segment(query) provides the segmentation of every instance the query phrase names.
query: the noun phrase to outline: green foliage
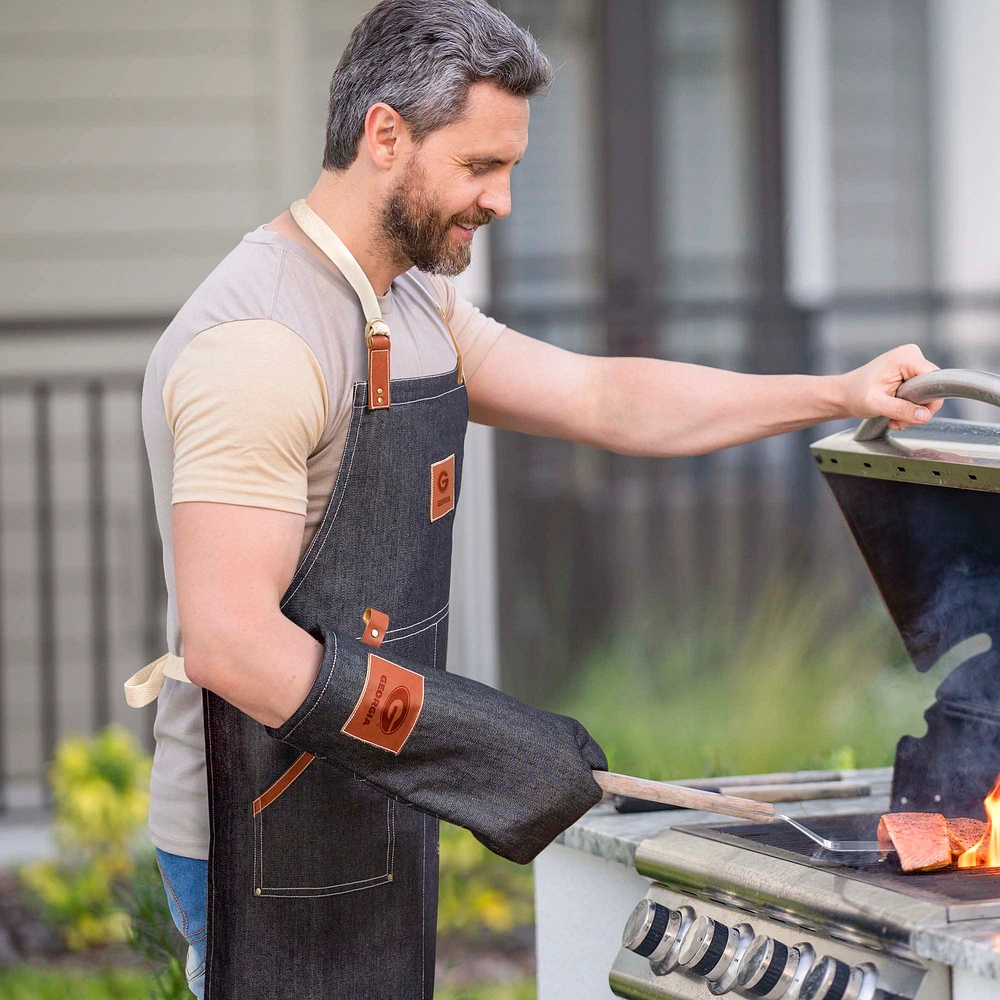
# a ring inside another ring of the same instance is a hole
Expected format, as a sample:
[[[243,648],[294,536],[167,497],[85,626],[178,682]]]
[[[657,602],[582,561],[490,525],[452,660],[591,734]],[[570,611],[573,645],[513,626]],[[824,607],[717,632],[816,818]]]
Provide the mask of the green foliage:
[[[533,882],[530,868],[516,865],[493,854],[466,830],[441,823],[438,928],[440,932],[472,932],[483,930],[499,933],[508,932],[517,926],[533,923]]]
[[[436,1000],[536,1000],[537,994],[536,986],[533,980],[513,983],[484,983],[473,986],[457,988],[435,988],[435,994]]]
[[[149,977],[141,973],[114,969],[92,973],[43,971],[23,966],[13,969],[4,970],[0,975],[0,1000],[98,1000],[134,1000],[147,994],[149,986]]]
[[[626,629],[592,657],[558,707],[583,722],[606,751],[612,770],[660,779],[819,768],[852,769],[890,764],[900,735],[924,733],[922,716],[945,667],[918,676],[881,604],[863,608],[836,625],[830,611],[839,604],[836,579],[808,583],[792,581],[764,587],[751,614],[741,622],[735,615],[708,601],[684,620],[650,616]]]
[[[0,973],[0,1000],[65,1000],[70,997],[74,1000],[132,1000],[147,995],[152,981],[145,974],[121,970],[107,970],[93,973],[44,971],[21,967]],[[487,983],[463,987],[440,987],[435,990],[436,1000],[535,1000],[537,994],[534,981],[509,983]]]
[[[114,901],[114,888],[130,879],[134,866],[130,846],[138,829],[146,822],[149,802],[148,784],[151,761],[128,731],[112,725],[91,739],[76,737],[65,740],[58,749],[49,774],[54,806],[54,830],[58,851],[58,860],[27,865],[20,870],[23,881],[36,895],[48,920],[61,929],[68,947],[75,950],[126,940],[129,933],[129,918]]]
[[[129,946],[150,962],[158,970],[149,985],[148,995],[153,1000],[189,1000],[191,994],[186,982],[185,967],[187,944],[173,923],[155,855],[145,854],[138,858],[133,876],[128,885],[118,888],[116,898],[130,920]]]

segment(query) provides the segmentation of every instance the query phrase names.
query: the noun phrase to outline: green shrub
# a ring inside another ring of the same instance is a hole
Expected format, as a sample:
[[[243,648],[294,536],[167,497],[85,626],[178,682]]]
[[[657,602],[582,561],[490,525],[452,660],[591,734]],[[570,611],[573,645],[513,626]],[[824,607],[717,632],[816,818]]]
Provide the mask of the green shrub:
[[[533,921],[533,885],[530,867],[518,866],[495,855],[464,829],[441,823],[438,928],[440,932],[475,932],[484,930],[496,933],[504,933]]]
[[[127,940],[129,932],[129,917],[114,900],[114,888],[131,878],[134,868],[131,847],[137,831],[147,820],[149,801],[148,785],[151,761],[128,731],[112,725],[92,738],[72,737],[60,744],[49,773],[54,812],[54,831],[58,852],[57,861],[28,864],[21,869],[22,880],[38,897],[47,919],[62,931],[67,947],[76,950]]]
[[[838,618],[831,610],[843,603],[836,580],[778,582],[762,589],[752,613],[741,622],[726,606],[706,602],[686,619],[677,620],[661,613],[635,621],[595,653],[556,707],[582,721],[607,752],[612,770],[659,779],[821,768],[847,769],[891,764],[897,739],[905,733],[920,735],[926,730],[921,718],[946,665],[919,676],[907,658],[894,628],[881,603],[859,608],[855,614]]]

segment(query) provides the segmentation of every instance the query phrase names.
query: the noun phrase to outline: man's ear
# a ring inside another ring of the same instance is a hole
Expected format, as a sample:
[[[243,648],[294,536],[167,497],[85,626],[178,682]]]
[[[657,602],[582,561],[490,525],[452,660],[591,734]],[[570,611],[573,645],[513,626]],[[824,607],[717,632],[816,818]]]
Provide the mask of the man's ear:
[[[381,102],[375,104],[368,110],[365,121],[365,138],[368,150],[373,162],[378,169],[389,170],[399,159],[403,140],[408,131],[402,118],[390,105]]]

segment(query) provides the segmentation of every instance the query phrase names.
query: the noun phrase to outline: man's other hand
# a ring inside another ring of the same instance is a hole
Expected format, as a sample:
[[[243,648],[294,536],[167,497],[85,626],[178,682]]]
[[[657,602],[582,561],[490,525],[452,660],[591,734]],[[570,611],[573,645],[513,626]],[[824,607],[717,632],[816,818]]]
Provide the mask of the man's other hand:
[[[890,417],[890,428],[899,429],[926,422],[943,405],[941,400],[918,405],[896,397],[896,391],[904,381],[919,375],[938,370],[938,366],[925,359],[919,347],[911,344],[899,347],[877,357],[866,365],[838,377],[842,394],[844,416],[862,419],[881,416]]]

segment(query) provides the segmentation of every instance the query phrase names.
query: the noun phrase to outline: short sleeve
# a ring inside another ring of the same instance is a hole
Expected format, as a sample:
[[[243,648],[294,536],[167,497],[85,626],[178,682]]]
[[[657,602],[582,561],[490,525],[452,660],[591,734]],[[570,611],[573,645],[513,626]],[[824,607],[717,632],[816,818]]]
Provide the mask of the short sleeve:
[[[306,514],[308,498],[307,460],[316,448],[327,424],[328,398],[321,366],[305,341],[292,330],[269,319],[228,322],[201,332],[182,350],[169,370],[162,394],[166,417],[174,437],[172,502],[204,501],[253,506]]]
[[[425,278],[430,282],[462,353],[464,371],[467,378],[471,377],[505,330],[505,325],[486,315],[477,307],[458,293],[454,285],[439,275],[424,274]]]

